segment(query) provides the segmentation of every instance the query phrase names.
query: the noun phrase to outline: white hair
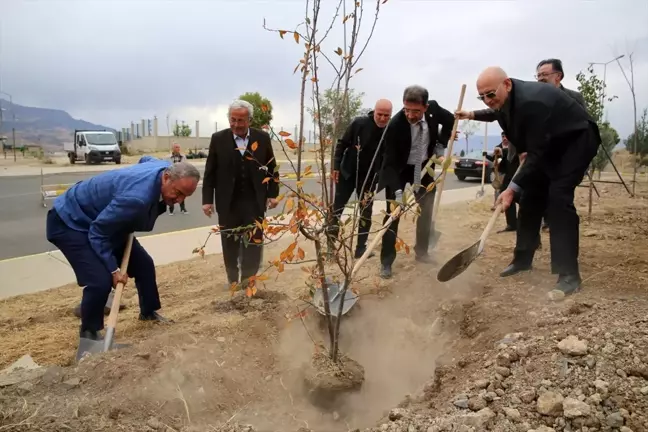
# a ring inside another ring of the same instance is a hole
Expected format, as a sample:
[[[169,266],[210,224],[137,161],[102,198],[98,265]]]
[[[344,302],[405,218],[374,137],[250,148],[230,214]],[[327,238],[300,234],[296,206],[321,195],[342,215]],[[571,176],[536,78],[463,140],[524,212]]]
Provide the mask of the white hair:
[[[231,114],[231,111],[234,109],[245,108],[248,112],[249,119],[252,119],[253,115],[254,109],[253,105],[246,101],[242,100],[234,100],[230,105],[228,111],[228,118]]]

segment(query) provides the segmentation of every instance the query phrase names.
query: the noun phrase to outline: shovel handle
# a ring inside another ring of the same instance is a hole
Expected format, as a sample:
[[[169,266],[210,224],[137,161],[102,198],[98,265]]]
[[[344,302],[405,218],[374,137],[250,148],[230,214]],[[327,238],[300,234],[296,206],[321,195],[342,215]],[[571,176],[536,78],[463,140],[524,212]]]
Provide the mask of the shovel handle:
[[[402,207],[398,206],[391,214],[388,220],[384,223],[383,227],[376,235],[372,241],[367,248],[365,252],[356,262],[352,270],[351,277],[352,278],[361,266],[368,258],[370,254],[389,228],[393,221],[397,219],[402,211]]]
[[[447,168],[443,168],[441,175],[440,183],[436,187],[437,191],[436,192],[435,201],[433,209],[432,219],[433,223],[436,219],[436,217],[438,212],[440,201],[444,186]],[[451,158],[452,156],[453,145],[455,140],[455,136],[458,128],[459,119],[455,118],[452,131],[448,142],[446,156],[447,158]],[[466,90],[466,84],[463,84],[461,88],[460,96],[456,111],[461,111],[463,104],[465,94]]]
[[[119,282],[116,287],[115,292],[112,303],[111,310],[107,322],[107,328],[116,328],[118,314],[121,301],[122,293],[124,288],[124,284]],[[127,241],[122,260],[120,269],[124,271],[127,269],[132,248],[133,238],[134,240],[134,234],[130,233]]]

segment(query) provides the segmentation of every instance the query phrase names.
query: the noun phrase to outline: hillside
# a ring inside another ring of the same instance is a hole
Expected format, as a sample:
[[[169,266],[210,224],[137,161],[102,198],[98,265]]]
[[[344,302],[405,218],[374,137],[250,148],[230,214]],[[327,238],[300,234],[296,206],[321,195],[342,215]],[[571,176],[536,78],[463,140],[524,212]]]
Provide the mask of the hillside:
[[[16,129],[16,144],[24,144],[41,145],[45,148],[55,150],[60,148],[65,141],[69,141],[74,129],[115,130],[106,126],[94,124],[80,119],[76,119],[63,110],[55,109],[31,107],[11,103],[4,99],[0,99],[0,105],[3,109],[3,114],[0,134],[10,139],[12,127]]]

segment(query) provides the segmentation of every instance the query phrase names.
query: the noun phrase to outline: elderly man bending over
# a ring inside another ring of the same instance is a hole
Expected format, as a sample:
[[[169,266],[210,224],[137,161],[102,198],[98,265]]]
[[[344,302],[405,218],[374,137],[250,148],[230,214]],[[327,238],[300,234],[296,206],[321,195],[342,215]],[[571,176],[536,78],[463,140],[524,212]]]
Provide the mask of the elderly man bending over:
[[[196,190],[201,175],[194,166],[185,162],[174,164],[146,156],[138,164],[131,167],[109,171],[77,183],[56,199],[47,216],[46,234],[48,241],[59,248],[70,264],[83,291],[81,306],[81,318],[80,337],[101,340],[99,331],[103,329],[104,306],[113,286],[133,276],[138,291],[140,308],[139,320],[171,322],[156,312],[161,308],[156,281],[155,266],[151,257],[135,238],[133,242],[128,269],[119,269],[129,234],[138,231],[151,232],[158,216],[166,211],[168,205],[182,202]]]

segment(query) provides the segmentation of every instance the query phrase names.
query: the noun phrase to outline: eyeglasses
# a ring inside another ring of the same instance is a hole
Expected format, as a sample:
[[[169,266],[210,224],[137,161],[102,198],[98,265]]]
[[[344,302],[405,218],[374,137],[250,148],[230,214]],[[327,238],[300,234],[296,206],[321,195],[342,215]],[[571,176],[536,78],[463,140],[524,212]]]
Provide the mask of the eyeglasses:
[[[547,72],[534,75],[535,79],[537,80],[545,78],[549,78],[548,77],[557,73],[559,72],[553,71],[555,72],[545,73]]]
[[[492,98],[496,97],[496,95],[499,89],[503,83],[500,83],[496,89],[492,91],[483,94],[479,94],[477,97],[478,100],[482,101],[486,98],[492,99]]]

